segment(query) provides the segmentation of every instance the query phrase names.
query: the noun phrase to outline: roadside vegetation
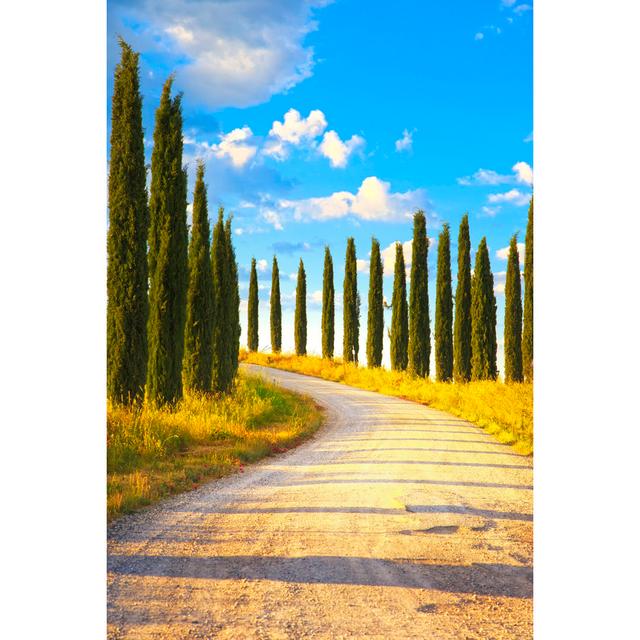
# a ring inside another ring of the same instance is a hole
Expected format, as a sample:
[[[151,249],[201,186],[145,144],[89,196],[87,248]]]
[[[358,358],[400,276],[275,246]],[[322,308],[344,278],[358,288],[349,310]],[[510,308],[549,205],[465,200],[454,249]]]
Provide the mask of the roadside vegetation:
[[[321,421],[321,412],[310,399],[279,388],[258,377],[240,374],[234,391],[216,396],[207,393],[189,392],[172,408],[168,405],[158,406],[151,403],[125,405],[109,401],[107,415],[107,508],[109,520],[154,502],[166,496],[195,488],[202,482],[242,470],[244,464],[293,447],[316,431]]]
[[[299,356],[288,354],[248,353],[241,350],[240,359],[245,362],[282,369],[334,381],[369,390],[418,402],[450,413],[477,425],[494,435],[502,442],[512,444],[519,453],[530,455],[533,451],[533,383],[505,383],[491,380],[472,381],[464,384],[437,382],[412,375],[404,371],[392,371],[382,368],[365,368],[352,363],[345,363],[338,359],[332,360],[311,356]]]

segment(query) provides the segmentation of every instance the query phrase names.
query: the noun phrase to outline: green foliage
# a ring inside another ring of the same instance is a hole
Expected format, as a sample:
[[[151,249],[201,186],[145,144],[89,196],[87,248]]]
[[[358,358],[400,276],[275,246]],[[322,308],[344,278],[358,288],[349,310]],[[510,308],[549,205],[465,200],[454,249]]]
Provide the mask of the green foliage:
[[[343,287],[343,360],[346,362],[358,362],[359,347],[359,309],[360,303],[357,288],[357,265],[355,244],[354,240],[351,236],[347,241],[347,245],[345,263],[345,271]]]
[[[428,252],[428,243],[426,229],[426,218],[424,212],[420,210],[414,216],[411,274],[411,283],[409,307],[409,341],[408,346],[409,370],[414,376],[425,377],[429,375],[430,346],[430,332],[428,286],[428,268],[427,264]]]
[[[517,244],[517,235],[513,235],[510,242],[505,288],[504,348],[505,352],[505,382],[523,382],[522,359],[522,310],[521,287],[521,277]]]
[[[533,197],[529,205],[528,220],[525,242],[525,250],[524,283],[525,287],[524,296],[524,323],[522,339],[522,348],[523,374],[526,381],[533,382],[533,302],[534,258],[533,253],[534,249],[533,226]]]
[[[454,351],[454,377],[456,382],[468,382],[471,378],[471,358],[472,354],[471,345],[472,326],[471,317],[471,278],[470,255],[470,241],[468,215],[464,214],[459,228],[458,245],[458,267],[455,306]]]
[[[437,381],[446,382],[451,381],[453,374],[453,337],[452,333],[453,307],[451,276],[450,249],[450,240],[449,225],[445,223],[439,237],[437,269],[435,331],[435,353],[436,375]]]
[[[142,100],[139,89],[139,55],[120,39],[121,59],[115,70],[112,104],[112,119],[108,198],[109,211],[107,289],[107,395],[114,402],[127,402],[140,399],[144,393],[147,363],[148,279],[146,250],[147,246],[148,219],[145,165],[142,120]]]
[[[182,395],[182,370],[188,272],[187,252],[188,238],[186,218],[186,201],[187,175],[182,166],[182,153],[183,149],[182,130],[181,94],[171,98],[172,78],[168,78],[164,86],[159,107],[156,112],[156,122],[151,166],[152,176],[149,208],[151,221],[149,243],[150,288],[149,302],[147,392],[150,401],[160,404],[176,402]]]
[[[239,292],[238,272],[234,246],[232,240],[232,216],[228,216],[225,225],[225,244],[228,273],[228,295],[226,299],[226,303],[228,308],[227,347],[228,353],[227,357],[228,361],[228,377],[231,382],[229,386],[233,384],[238,371],[239,353],[239,347],[241,331],[239,312],[240,299]]]
[[[209,391],[211,387],[213,322],[214,318],[213,299],[213,283],[210,259],[210,228],[208,216],[207,195],[204,180],[204,162],[198,162],[194,193],[192,224],[188,256],[188,270],[189,274],[185,331],[185,350],[183,366],[184,384],[187,389],[203,392]]]
[[[255,258],[252,258],[251,264],[249,290],[248,303],[247,345],[249,351],[258,351],[258,284]]]
[[[306,355],[307,335],[306,291],[306,275],[302,259],[300,259],[297,281],[295,305],[294,326],[294,332],[295,350],[297,355]]]
[[[396,241],[396,251],[394,271],[394,283],[392,301],[392,318],[390,334],[390,350],[391,366],[393,370],[406,370],[408,363],[408,344],[409,340],[408,313],[406,291],[406,279],[405,264],[402,245]]]
[[[483,237],[477,251],[472,282],[472,300],[471,307],[472,329],[472,380],[495,380],[497,376],[496,358],[497,354],[496,331],[496,304],[495,295],[493,290],[494,282],[490,266],[489,255],[485,236]]]
[[[272,281],[270,299],[270,319],[271,341],[271,349],[273,353],[278,353],[281,351],[282,337],[282,325],[279,269],[276,257],[274,255],[272,267]]]
[[[335,300],[333,265],[332,257],[328,246],[325,248],[323,278],[322,307],[322,352],[323,358],[333,358],[334,352],[335,320]]]
[[[383,307],[383,267],[381,258],[379,241],[372,237],[368,303],[367,342],[367,362],[369,367],[380,367],[382,360],[384,322]]]

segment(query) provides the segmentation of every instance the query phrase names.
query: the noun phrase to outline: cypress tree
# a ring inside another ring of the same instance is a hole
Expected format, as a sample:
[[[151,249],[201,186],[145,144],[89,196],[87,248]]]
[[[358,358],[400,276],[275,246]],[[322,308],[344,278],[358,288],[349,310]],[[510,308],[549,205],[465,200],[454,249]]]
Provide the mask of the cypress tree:
[[[121,39],[121,59],[115,70],[112,112],[108,198],[109,212],[107,290],[107,396],[117,402],[127,402],[143,397],[146,377],[147,357],[148,286],[147,255],[148,216],[142,118],[142,100],[139,89],[139,56]]]
[[[226,297],[230,287],[226,264],[227,249],[222,207],[219,207],[218,219],[213,232],[213,238],[211,250],[212,256],[212,264],[214,311],[213,347],[212,370],[212,388],[214,392],[224,392],[229,388],[228,376],[229,365],[226,343],[230,321],[228,314],[229,309],[226,303]]]
[[[239,359],[239,347],[241,332],[239,310],[240,300],[239,291],[238,272],[234,246],[232,240],[232,216],[228,216],[225,225],[225,244],[227,275],[227,294],[226,301],[227,311],[226,340],[227,350],[226,354],[227,366],[227,389],[233,386],[238,369]]]
[[[457,382],[468,382],[471,378],[471,335],[472,331],[471,314],[471,278],[470,255],[470,242],[468,217],[466,213],[462,219],[459,230],[458,243],[458,265],[455,307],[454,349],[454,377]]]
[[[279,353],[281,350],[282,330],[281,309],[281,301],[278,263],[274,255],[272,267],[272,281],[270,297],[270,319],[271,341],[271,349],[273,353]]]
[[[187,251],[188,237],[186,218],[186,201],[187,175],[182,166],[182,124],[181,93],[171,99],[172,77],[164,85],[160,105],[156,112],[156,122],[151,166],[152,176],[149,207],[150,213],[149,261],[150,279],[148,342],[149,354],[147,374],[147,393],[150,400],[157,403],[174,402],[182,396],[182,369],[188,273]]]
[[[257,351],[258,347],[258,285],[256,267],[256,260],[252,257],[251,265],[248,304],[247,344],[249,351]]]
[[[335,300],[333,265],[332,258],[329,247],[326,245],[325,250],[323,276],[322,311],[322,352],[323,358],[333,358],[334,352],[334,341],[335,331],[334,327],[335,319]]]
[[[446,382],[451,381],[453,373],[453,337],[452,333],[453,305],[451,279],[450,248],[450,240],[449,225],[445,223],[439,237],[437,269],[436,302],[435,329],[435,348],[436,380]]]
[[[505,382],[521,382],[523,378],[522,367],[522,311],[521,288],[521,277],[517,244],[517,234],[511,238],[509,252],[505,288],[505,309],[504,332],[505,366]]]
[[[529,382],[533,382],[533,267],[534,260],[533,253],[534,240],[533,235],[533,197],[530,202],[525,242],[524,289],[524,323],[522,339],[522,349],[523,371],[524,379]]]
[[[406,278],[405,265],[402,245],[396,241],[396,251],[394,271],[394,284],[392,300],[392,320],[390,334],[390,348],[391,366],[393,370],[406,370],[408,363],[408,343],[409,339],[408,316],[406,293]]]
[[[359,344],[359,300],[357,288],[357,266],[355,244],[354,240],[351,236],[347,241],[347,245],[345,263],[345,271],[343,287],[343,358],[345,362],[358,362]]]
[[[430,345],[430,333],[428,287],[428,268],[427,264],[428,252],[428,243],[426,231],[426,218],[424,212],[420,210],[414,214],[414,222],[412,252],[411,279],[409,310],[409,369],[413,375],[424,377],[429,375]]]
[[[494,283],[490,265],[489,255],[485,237],[483,237],[479,246],[476,256],[472,286],[471,316],[472,320],[472,380],[493,380],[497,377],[496,360],[496,303],[493,289]]]
[[[209,260],[210,248],[210,228],[208,216],[207,195],[204,180],[204,162],[198,162],[194,193],[192,225],[188,256],[188,270],[189,274],[185,331],[185,350],[183,367],[184,383],[186,388],[203,392],[211,389],[213,314],[213,285],[211,265]]]
[[[383,307],[383,267],[381,258],[379,241],[372,237],[368,303],[367,342],[367,362],[369,367],[381,367],[382,357],[384,324]]]
[[[306,355],[307,333],[306,295],[306,276],[303,262],[300,258],[297,281],[296,292],[294,322],[294,330],[295,350],[297,355]]]

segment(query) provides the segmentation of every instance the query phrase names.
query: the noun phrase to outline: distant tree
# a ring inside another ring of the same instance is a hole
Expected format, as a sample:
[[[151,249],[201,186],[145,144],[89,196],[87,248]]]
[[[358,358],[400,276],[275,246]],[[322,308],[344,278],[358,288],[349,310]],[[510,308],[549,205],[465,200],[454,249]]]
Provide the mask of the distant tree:
[[[182,154],[183,148],[181,94],[171,98],[172,77],[165,82],[157,112],[151,166],[149,261],[150,282],[148,340],[147,395],[152,402],[159,404],[175,402],[182,397],[182,371],[188,273],[187,251],[188,239],[186,216],[187,175],[182,166]]]
[[[323,278],[322,307],[322,352],[323,358],[333,358],[334,353],[335,317],[335,300],[333,265],[332,258],[329,247],[325,247]]]
[[[468,215],[464,214],[460,226],[458,240],[458,268],[455,307],[454,350],[454,377],[457,382],[468,382],[471,378],[471,336],[472,332],[471,311],[471,278],[470,255],[470,241]]]
[[[414,221],[412,251],[411,278],[409,309],[409,341],[408,345],[409,371],[416,376],[424,377],[429,375],[430,345],[430,332],[428,286],[428,268],[427,264],[428,252],[428,242],[426,228],[426,218],[424,212],[420,210],[414,214]]]
[[[472,380],[492,380],[497,377],[496,356],[497,349],[496,340],[496,304],[494,290],[494,281],[490,266],[489,255],[485,236],[483,237],[479,246],[476,256],[472,286],[472,302],[471,306],[472,328]]]
[[[522,310],[521,287],[521,277],[517,244],[517,235],[513,235],[510,242],[505,288],[505,309],[504,332],[505,366],[505,382],[519,382],[523,381],[522,364]]]
[[[343,297],[343,324],[344,328],[343,337],[343,358],[345,362],[358,362],[359,344],[359,298],[357,288],[357,266],[355,244],[354,240],[351,236],[347,241]]]
[[[282,334],[281,304],[279,273],[278,261],[274,255],[272,267],[272,281],[270,299],[270,318],[271,340],[271,349],[273,353],[277,353],[281,352]]]
[[[392,320],[390,334],[390,348],[391,366],[393,370],[406,370],[408,363],[408,343],[409,339],[408,314],[406,292],[406,279],[405,264],[402,245],[396,241],[396,249],[394,273],[394,284],[392,300]]]
[[[435,334],[435,348],[436,380],[446,382],[451,381],[453,374],[453,337],[452,332],[453,310],[453,304],[451,278],[450,249],[450,240],[449,225],[445,223],[439,237],[437,271],[436,299]]]
[[[225,244],[227,271],[227,295],[226,299],[227,313],[227,323],[225,327],[225,333],[227,337],[227,377],[230,388],[234,383],[239,363],[239,348],[241,332],[239,307],[240,303],[238,273],[237,263],[232,238],[232,216],[228,216],[225,223]]]
[[[379,241],[372,237],[369,286],[368,307],[367,338],[367,362],[369,367],[380,367],[382,360],[384,322],[383,309],[383,267],[381,258]]]
[[[202,392],[210,391],[213,351],[213,323],[214,319],[213,298],[213,280],[210,259],[210,228],[208,216],[207,195],[204,180],[204,162],[198,162],[194,193],[191,237],[188,253],[188,268],[189,278],[188,283],[185,334],[185,349],[183,367],[184,383],[186,388]]]
[[[249,290],[248,303],[247,345],[249,351],[258,351],[258,284],[255,258],[252,258],[251,264]]]
[[[533,230],[533,197],[530,202],[525,242],[524,289],[524,323],[522,339],[522,349],[523,371],[524,379],[529,382],[533,382],[533,310],[534,260],[533,250],[534,245]]]
[[[306,275],[302,259],[300,259],[297,281],[296,292],[295,312],[294,317],[294,330],[295,350],[297,355],[306,355],[307,335],[306,293]]]
[[[142,117],[142,100],[139,87],[139,56],[120,38],[121,58],[115,70],[112,104],[112,123],[110,143],[109,186],[108,190],[109,222],[107,246],[108,263],[107,276],[107,394],[111,400],[123,403],[143,398],[147,364],[148,279],[147,256],[148,215]]]

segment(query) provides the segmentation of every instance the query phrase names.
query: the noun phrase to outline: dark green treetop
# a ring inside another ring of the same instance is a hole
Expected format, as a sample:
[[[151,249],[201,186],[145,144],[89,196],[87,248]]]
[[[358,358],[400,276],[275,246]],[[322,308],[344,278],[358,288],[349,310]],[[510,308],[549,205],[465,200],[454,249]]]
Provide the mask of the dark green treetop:
[[[281,304],[279,271],[278,262],[274,255],[272,267],[272,281],[270,297],[270,319],[271,341],[271,349],[273,353],[278,353],[281,351],[282,337],[282,327]]]
[[[393,370],[406,370],[408,363],[408,343],[409,337],[407,300],[406,293],[406,277],[405,264],[402,245],[396,241],[396,250],[394,272],[394,282],[392,300],[392,319],[390,333],[390,350],[391,366]]]
[[[381,367],[383,344],[384,319],[383,310],[383,268],[380,251],[380,245],[376,238],[372,238],[369,285],[367,335],[367,363],[369,367]]]
[[[258,351],[258,284],[255,258],[252,258],[250,272],[250,277],[248,303],[247,345],[249,351]]]
[[[343,358],[345,362],[358,362],[359,344],[359,300],[357,288],[357,264],[354,238],[350,237],[347,241],[343,295]]]
[[[494,380],[497,376],[496,357],[497,353],[496,334],[496,303],[494,291],[494,282],[491,270],[488,249],[485,236],[480,243],[476,256],[472,286],[472,302],[471,306],[472,328],[472,380]]]
[[[522,349],[523,371],[524,379],[529,382],[533,382],[533,310],[534,260],[533,250],[534,245],[533,228],[533,197],[530,203],[528,214],[528,222],[526,231],[525,244],[524,285],[524,323],[522,339]]]
[[[437,270],[436,298],[435,333],[435,350],[436,380],[446,382],[451,381],[453,374],[453,337],[452,333],[453,311],[453,304],[451,278],[450,249],[450,241],[449,224],[444,224],[443,229],[439,236]]]
[[[464,214],[460,226],[458,240],[458,266],[455,308],[454,347],[454,378],[456,382],[468,382],[471,378],[471,335],[472,331],[471,314],[471,273],[470,250],[470,239],[468,219],[468,215]]]
[[[297,355],[306,355],[307,335],[306,293],[306,275],[302,259],[300,259],[297,281],[295,303],[294,326],[294,332],[295,350]]]
[[[323,277],[322,306],[322,354],[323,358],[333,358],[334,352],[335,320],[335,299],[333,265],[332,257],[328,246],[325,246]]]
[[[519,382],[523,381],[522,362],[522,314],[521,277],[517,244],[517,234],[511,238],[509,250],[505,288],[504,350],[505,354],[505,382]]]
[[[424,212],[420,210],[414,214],[414,221],[412,251],[411,278],[409,309],[409,325],[408,364],[410,372],[414,375],[424,377],[429,375],[430,343],[430,332],[428,286],[428,268],[427,264],[428,252],[428,242],[426,228],[426,218]]]

